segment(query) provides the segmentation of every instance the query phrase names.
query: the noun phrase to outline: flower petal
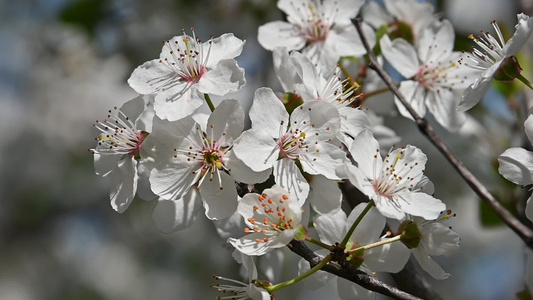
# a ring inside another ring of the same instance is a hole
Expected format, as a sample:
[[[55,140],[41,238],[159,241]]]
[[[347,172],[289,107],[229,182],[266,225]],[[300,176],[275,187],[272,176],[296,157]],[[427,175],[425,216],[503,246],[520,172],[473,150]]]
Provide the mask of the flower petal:
[[[232,59],[226,59],[220,61],[217,65],[202,76],[198,82],[197,88],[199,92],[206,94],[212,94],[222,96],[238,90],[245,85],[246,82],[244,74],[244,69],[239,67],[236,60]]]
[[[288,191],[290,195],[295,196],[300,206],[302,206],[307,198],[310,188],[309,184],[300,171],[298,167],[293,160],[287,159],[280,159],[274,163],[274,171],[273,171],[275,182],[282,187]]]
[[[222,60],[228,59],[232,59],[240,55],[246,42],[234,36],[233,33],[227,33],[218,37],[206,42],[202,44],[204,51],[209,51],[209,55],[206,66],[208,68],[213,68]],[[211,46],[208,45],[211,43]],[[210,50],[208,50],[210,46]]]
[[[346,221],[347,217],[343,210],[338,210],[337,212],[328,214],[317,215],[314,219],[313,223],[316,229],[321,241],[328,244],[333,245],[338,242],[339,243],[343,240],[344,236],[347,231],[346,226]]]
[[[312,208],[316,212],[320,214],[324,214],[333,213],[339,210],[341,205],[342,199],[342,193],[338,186],[336,182],[325,177],[321,175],[317,175],[313,177],[310,183],[311,190],[308,199]]]
[[[445,272],[438,263],[431,259],[429,255],[423,251],[423,248],[419,247],[413,250],[413,254],[416,259],[419,263],[422,268],[434,278],[441,280],[448,278],[450,274]]]
[[[430,256],[435,256],[442,255],[449,256],[455,254],[459,249],[459,243],[460,239],[459,235],[446,226],[441,223],[436,222],[432,222],[428,224],[421,226],[420,230],[423,237],[421,242],[424,248]]]
[[[219,171],[214,174],[212,178],[205,178],[200,187],[200,194],[204,203],[204,207],[206,210],[205,215],[211,220],[219,220],[224,219],[232,215],[237,209],[237,203],[238,195],[235,186],[235,182],[229,175],[222,171]],[[204,176],[210,176],[208,173]]]
[[[254,171],[259,172],[270,169],[278,158],[279,154],[279,149],[277,149],[277,145],[272,136],[262,129],[253,129],[253,128],[242,133],[241,137],[236,140],[234,144],[233,151],[236,157],[238,158]]]
[[[533,183],[533,152],[528,151],[522,148],[515,148],[517,147],[508,149],[502,154],[498,157],[499,167],[498,172],[504,177],[508,180],[516,184],[521,185],[528,185]]]
[[[384,35],[380,40],[380,46],[383,54],[387,61],[404,77],[408,79],[416,75],[419,68],[420,64],[417,53],[413,46],[406,41],[400,38],[391,41],[388,35]]]
[[[240,136],[244,127],[244,119],[245,117],[243,109],[240,104],[239,101],[231,99],[226,99],[219,104],[209,118],[207,125],[207,130],[205,131],[211,140],[224,141],[223,146],[229,146],[233,144],[233,140]]]
[[[160,199],[152,212],[152,216],[155,225],[162,233],[169,233],[187,228],[193,224],[197,217],[198,213],[202,207],[202,203],[197,189],[193,188],[182,198],[175,200],[170,200]]]
[[[255,93],[253,103],[250,109],[249,115],[252,123],[252,128],[255,129],[265,131],[271,138],[279,138],[280,132],[284,134],[287,130],[289,116],[285,109],[285,108],[281,101],[270,88],[258,88]]]
[[[110,193],[111,205],[117,212],[122,213],[129,207],[136,193],[138,176],[137,173],[137,161],[132,157],[128,157],[118,163],[117,167],[110,175],[112,188]]]
[[[305,45],[306,41],[301,34],[297,26],[286,22],[280,21],[274,21],[263,25],[259,27],[258,32],[258,41],[260,45],[264,48],[268,50],[272,50],[277,47],[286,47],[288,51],[302,49]]]

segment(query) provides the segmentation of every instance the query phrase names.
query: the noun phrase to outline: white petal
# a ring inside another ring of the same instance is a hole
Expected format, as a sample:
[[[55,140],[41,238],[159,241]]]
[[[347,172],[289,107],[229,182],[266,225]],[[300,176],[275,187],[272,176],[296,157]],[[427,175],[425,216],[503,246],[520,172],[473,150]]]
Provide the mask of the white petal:
[[[268,247],[267,243],[261,242],[260,243],[256,242],[256,239],[261,239],[265,236],[260,233],[251,233],[247,234],[239,239],[231,238],[227,241],[232,244],[236,249],[243,253],[247,255],[258,256],[263,255],[273,249]]]
[[[234,154],[243,162],[254,171],[259,172],[270,169],[278,158],[279,154],[279,149],[277,148],[277,144],[272,137],[265,131],[260,128],[256,129],[253,128],[242,133],[241,137],[235,141],[233,149]]]
[[[377,30],[383,25],[393,22],[394,20],[391,15],[390,15],[383,9],[381,5],[373,1],[367,3],[362,7],[361,12],[364,21],[368,23]]]
[[[290,57],[287,48],[283,47],[278,47],[273,50],[273,61],[274,69],[279,81],[282,86],[284,92],[295,92],[295,85],[302,82],[296,70],[297,66],[293,65],[293,59],[291,58],[292,54],[298,53],[300,56],[304,56],[297,52],[293,52]]]
[[[425,100],[425,103],[430,112],[432,113],[435,118],[443,127],[452,132],[458,131],[464,123],[466,121],[466,117],[464,113],[460,111],[457,111],[457,105],[455,99],[459,98],[455,92],[444,88],[440,89],[438,93],[429,92]]]
[[[327,284],[335,276],[331,274],[320,270],[306,278],[303,282],[306,288],[311,290],[315,290],[319,289]],[[301,258],[298,263],[298,275],[304,274],[306,272],[310,270],[310,266],[309,262]]]
[[[290,195],[295,196],[300,206],[302,206],[307,198],[309,193],[310,187],[308,183],[300,171],[296,164],[292,160],[286,159],[279,159],[274,165],[274,178],[276,183],[288,191]]]
[[[242,235],[243,231],[246,226],[241,215],[237,211],[229,217],[224,219],[218,220],[212,220],[212,221],[216,228],[217,232],[222,239],[227,239],[233,236],[238,236]]]
[[[420,228],[423,238],[421,242],[428,254],[432,256],[444,255],[447,256],[453,255],[455,253],[459,250],[459,244],[460,238],[458,234],[453,231],[448,227],[440,223],[436,222],[432,222]]]
[[[350,148],[350,153],[357,164],[359,170],[366,178],[373,179],[376,174],[381,168],[383,162],[380,153],[380,147],[378,143],[374,138],[372,134],[369,130],[363,130],[360,134],[356,136]]]
[[[178,120],[191,115],[203,104],[203,95],[194,86],[184,90],[180,87],[175,89],[170,89],[158,92],[155,99],[154,108],[158,117],[172,121]]]
[[[516,184],[523,185],[528,185],[533,183],[533,152],[528,151],[522,148],[510,148],[498,157],[499,167],[498,172],[504,177],[508,180]]]
[[[413,46],[406,41],[400,38],[398,38],[393,41],[391,41],[388,35],[385,35],[381,38],[380,43],[381,49],[384,56],[391,65],[403,76],[408,79],[416,75],[419,68],[420,64],[417,53]]]
[[[152,216],[155,225],[162,233],[169,233],[187,228],[193,224],[197,217],[198,213],[202,207],[202,203],[197,189],[194,188],[189,190],[189,191],[183,198],[175,200],[168,200],[160,199],[152,212]]]
[[[464,111],[468,110],[474,106],[479,103],[490,87],[492,83],[494,74],[499,67],[503,60],[493,65],[488,69],[484,71],[481,77],[477,78],[475,82],[470,86],[466,89],[462,96],[461,100],[457,108],[460,111]]]
[[[280,21],[274,21],[263,25],[259,27],[258,32],[258,41],[260,45],[264,48],[268,50],[272,50],[277,47],[285,47],[289,50],[297,50],[302,49],[305,45],[306,41],[301,34],[297,26],[286,22]]]
[[[338,57],[343,56],[354,56],[358,57],[366,54],[366,49],[363,44],[355,27],[351,22],[343,26],[336,25],[331,32],[325,42],[325,47],[327,50],[329,45],[331,45]],[[373,47],[376,42],[375,32],[369,25],[363,22],[362,27],[363,32],[370,46]],[[324,65],[331,68],[335,65]],[[329,54],[322,54],[324,55],[330,55]]]
[[[341,167],[347,162],[346,153],[337,146],[327,142],[323,142],[318,144],[310,143],[308,150],[310,150],[300,160],[303,170],[307,173],[314,175],[322,175],[333,180],[339,180],[344,174],[338,172],[340,166]]]
[[[533,145],[533,115],[529,115],[525,122],[524,121],[525,132],[531,144],[532,143]]]
[[[279,138],[280,132],[285,134],[288,123],[289,116],[285,109],[285,108],[281,101],[270,88],[258,88],[255,93],[253,103],[250,109],[249,115],[252,123],[252,128],[264,131],[274,138]]]
[[[120,154],[110,155],[104,155],[96,153],[93,154],[94,161],[95,173],[100,176],[106,176],[116,168],[117,168],[117,165],[121,159],[124,159],[125,155]],[[98,145],[96,149],[99,149]]]
[[[526,217],[532,222],[533,222],[533,200],[530,199],[533,199],[533,196],[530,196],[527,201],[526,203],[525,212]]]
[[[240,136],[244,127],[244,118],[245,118],[243,109],[237,100],[226,99],[219,104],[209,118],[208,123],[207,130],[205,131],[210,139],[219,141],[223,139],[225,142],[222,146],[228,146],[232,144],[234,139]],[[223,138],[223,133],[225,134]]]
[[[296,108],[292,113],[290,118],[291,126],[295,125],[305,133],[308,139],[317,139],[320,141],[324,141],[335,138],[340,128],[340,117],[337,109],[332,104],[321,101],[311,101],[303,104]],[[291,127],[293,133],[295,128]],[[314,136],[318,133],[318,137]]]
[[[346,219],[346,214],[341,210],[336,211],[338,212],[327,214],[317,215],[314,219],[313,223],[319,235],[321,241],[328,244],[333,245],[337,242],[340,243],[343,239],[346,232],[347,232],[346,227],[347,226]]]
[[[110,193],[111,205],[117,212],[121,213],[125,211],[131,203],[135,195],[137,187],[137,180],[138,178],[136,164],[137,166],[137,161],[131,157],[127,157],[127,158],[119,162],[117,166],[110,175],[112,188]]]
[[[429,27],[423,30],[417,47],[420,60],[426,63],[431,63],[437,61],[444,61],[450,56],[453,50],[455,39],[455,34],[453,26],[448,20],[444,19],[443,21],[436,21]]]
[[[372,207],[367,213],[358,225],[349,240],[359,243],[359,245],[365,245],[376,242],[379,238],[385,226],[386,218],[382,216],[376,208]],[[361,214],[368,204],[369,203],[359,203],[351,212],[346,221],[346,227],[345,232],[347,232]]]
[[[341,205],[342,199],[342,193],[338,186],[336,182],[325,177],[320,175],[315,175],[310,183],[311,190],[308,199],[312,208],[316,212],[320,214],[324,214],[333,213],[339,210]]]
[[[347,146],[351,145],[351,140],[360,133],[364,130],[370,130],[371,126],[370,121],[367,114],[361,110],[349,107],[346,107],[339,109],[339,111],[341,122],[341,126],[340,131],[343,136],[348,135],[342,140]]]
[[[426,112],[425,98],[428,91],[417,82],[409,80],[407,81],[402,81],[399,89],[401,93],[407,101],[415,111],[420,117],[424,117]],[[395,103],[400,113],[406,118],[413,119],[412,115],[409,112],[395,95]]]
[[[176,73],[172,72],[165,63],[160,63],[160,59],[154,59],[139,66],[135,69],[128,80],[128,84],[139,94],[151,94],[178,81],[179,77]]]
[[[219,171],[214,174],[212,178],[205,178],[200,187],[200,194],[204,203],[205,213],[208,218],[212,220],[220,220],[231,216],[237,209],[237,201],[238,197],[235,186],[235,183],[233,179],[223,171]],[[210,174],[206,174],[205,176],[210,176]]]
[[[129,119],[134,121],[138,119],[140,115],[144,112],[146,105],[146,103],[143,95],[141,95],[129,101],[128,101],[121,106],[119,110],[123,112],[125,115],[129,117]]]
[[[226,154],[228,161],[225,165],[230,170],[230,174],[236,181],[249,184],[261,183],[267,180],[272,172],[271,168],[258,172],[254,171],[235,155],[233,150]]]
[[[150,174],[150,184],[153,192],[160,197],[167,199],[178,199],[183,197],[196,182],[199,178],[199,174],[194,174],[193,171],[198,171],[198,167],[193,164],[188,166],[181,164],[175,164],[167,166],[159,166],[153,169]]]
[[[235,59],[226,59],[220,61],[215,67],[202,76],[198,82],[197,88],[200,93],[212,94],[222,96],[240,89],[246,82],[244,75],[244,69],[239,67]]]
[[[506,44],[503,49],[503,51],[507,57],[514,55],[518,52],[527,41],[533,31],[533,19],[526,15],[522,13],[517,15],[518,20],[518,24],[515,26],[516,30],[513,36]]]
[[[424,218],[427,220],[433,220],[438,217],[440,213],[446,209],[446,205],[439,200],[431,196],[424,193],[418,192],[407,192],[397,196],[399,197],[398,202],[400,206],[401,211],[415,216],[419,216]]]
[[[410,250],[404,245],[400,243],[394,242],[396,243],[389,244],[379,247],[371,249],[365,252],[365,260],[364,262],[367,267],[374,272],[385,272],[396,273],[402,270],[410,257]]]
[[[440,265],[430,258],[428,254],[423,251],[423,248],[419,247],[413,250],[413,254],[420,265],[426,272],[430,274],[433,278],[441,280],[448,278],[450,274],[445,272],[440,266]]]
[[[209,46],[209,41],[204,42],[202,46],[205,54],[209,51],[209,56],[206,67],[208,68],[212,68],[222,60],[227,59],[232,59],[241,54],[245,41],[242,40],[236,37],[231,33],[227,33],[213,39],[211,46]],[[208,51],[209,47],[212,48]]]

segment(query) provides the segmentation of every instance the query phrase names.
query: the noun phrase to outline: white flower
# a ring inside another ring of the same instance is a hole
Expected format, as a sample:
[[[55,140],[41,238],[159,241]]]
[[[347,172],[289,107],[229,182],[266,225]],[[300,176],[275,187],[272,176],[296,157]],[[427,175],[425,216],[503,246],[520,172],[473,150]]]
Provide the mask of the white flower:
[[[284,189],[275,184],[272,188],[264,190],[262,194],[252,193],[247,194],[239,202],[237,211],[242,215],[248,228],[245,229],[246,235],[239,239],[231,238],[228,241],[237,249],[244,254],[257,256],[262,255],[274,249],[283,247],[289,243],[294,237],[298,230],[302,216],[302,210],[297,200]]]
[[[498,37],[498,41],[490,33],[482,31],[480,36],[476,38],[472,35],[468,36],[479,46],[481,50],[474,48],[472,50],[472,56],[468,55],[464,63],[467,66],[484,72],[481,75],[464,93],[458,107],[459,110],[465,111],[476,105],[487,91],[490,86],[495,75],[502,64],[509,58],[515,55],[526,42],[533,31],[533,20],[529,16],[522,14],[517,14],[518,22],[515,28],[516,30],[512,38],[505,42],[501,31],[495,21],[491,23]]]
[[[226,295],[215,299],[219,300],[227,299],[252,300],[268,300],[272,299],[268,291],[263,288],[258,287],[255,283],[258,275],[257,270],[252,257],[243,254],[238,251],[234,251],[233,254],[234,259],[245,267],[248,272],[249,282],[247,283],[214,275],[214,280],[225,280],[233,284],[219,284],[211,285],[211,287],[215,288],[222,293]]]
[[[340,127],[338,112],[334,107],[327,103],[316,101],[305,103],[294,110],[289,121],[289,116],[281,102],[269,88],[261,88],[256,91],[249,115],[252,122],[252,128],[244,132],[239,140],[235,144],[234,149],[235,155],[254,171],[260,172],[274,168],[274,174],[275,182],[288,190],[290,194],[295,196],[302,206],[309,193],[309,185],[294,160],[299,161],[304,171],[312,175],[322,175],[330,179],[339,179],[335,169],[342,165],[346,159],[346,154],[331,142],[335,137]]]
[[[442,280],[447,278],[451,275],[445,272],[438,263],[433,260],[430,256],[438,256],[443,255],[447,257],[452,255],[458,251],[460,239],[459,235],[439,221],[447,219],[447,216],[437,221],[427,221],[422,218],[414,217],[413,220],[419,227],[421,235],[420,245],[412,250],[414,256],[424,270],[430,274],[433,278]]]
[[[188,191],[186,195],[176,200],[159,199],[156,206],[153,208],[152,217],[155,225],[162,233],[169,233],[187,228],[195,222],[198,214],[202,207],[202,203],[200,195],[197,189],[193,188]]]
[[[505,150],[507,151],[500,155],[498,159],[499,165],[499,173],[508,180],[519,185],[525,186],[533,184],[533,153],[522,148],[516,147]],[[529,115],[524,124],[526,134],[530,142],[533,143],[533,115]],[[525,212],[527,218],[533,222],[533,194],[527,200]]]
[[[388,34],[401,36],[406,39],[408,35],[412,34],[412,38],[409,42],[417,43],[423,30],[427,28],[437,19],[434,13],[434,6],[429,2],[421,2],[417,0],[384,0],[384,9],[375,1],[368,2],[363,7],[361,13],[364,21],[369,23],[374,29],[378,30],[382,26],[387,25],[389,30]],[[412,32],[405,32],[405,26],[409,26]]]
[[[153,192],[165,199],[176,200],[183,197],[194,184],[198,188],[206,210],[206,216],[211,219],[219,220],[230,216],[237,209],[237,194],[235,186],[235,180],[247,183],[255,183],[264,181],[270,176],[268,172],[258,173],[251,170],[233,155],[232,146],[235,139],[240,135],[244,125],[244,113],[237,100],[224,100],[209,117],[206,131],[191,116],[172,122],[167,121],[154,117],[153,133],[145,141],[146,147],[152,149],[155,160],[155,165],[150,174],[150,181]]]
[[[381,157],[379,144],[373,137],[371,131],[363,131],[354,140],[349,150],[358,167],[347,164],[348,179],[362,192],[375,202],[376,207],[384,216],[400,220],[405,218],[406,214],[418,216],[431,220],[436,219],[446,207],[441,201],[423,192],[423,188],[427,192],[431,192],[432,186],[423,172],[427,158],[421,150],[411,145],[389,151],[384,160]]]
[[[202,105],[204,94],[224,95],[238,90],[245,84],[244,69],[240,68],[234,58],[241,53],[244,42],[229,33],[202,43],[196,37],[193,30],[193,37],[189,36],[184,32],[182,36],[177,36],[165,42],[159,59],[151,60],[136,68],[128,80],[129,85],[140,94],[150,94],[155,93],[155,109],[158,116],[163,119],[167,119],[171,121],[181,119],[192,114],[196,109]]]
[[[295,1],[291,0],[280,0],[277,7],[287,14],[288,22],[276,21],[268,23],[259,27],[258,38],[259,43],[267,50],[272,50],[278,47],[285,47],[289,50],[302,50],[303,54],[310,58],[313,63],[329,67],[334,67],[341,56],[360,56],[366,53],[355,28],[351,21],[358,13],[360,8],[364,1],[360,0],[353,1],[345,0],[330,1],[310,0]],[[375,45],[375,35],[373,31],[368,25],[364,24],[365,35],[371,44]]]
[[[433,23],[433,27],[427,28],[423,31],[416,49],[406,41],[402,39],[391,41],[388,35],[383,36],[380,43],[383,54],[389,63],[405,78],[414,80],[406,80],[401,82],[400,91],[418,114],[423,117],[428,109],[442,126],[451,131],[457,131],[466,120],[464,113],[457,111],[458,100],[459,96],[474,78],[472,73],[477,72],[458,64],[458,60],[464,55],[459,52],[453,52],[454,40],[454,28],[448,20]],[[396,97],[395,102],[401,114],[406,117],[412,118],[410,114]]]
[[[142,117],[145,110],[145,102],[144,97],[140,96],[127,102],[119,109],[116,107],[108,112],[107,119],[101,121],[97,121],[93,125],[102,133],[95,139],[99,142],[95,149],[90,149],[94,155],[95,170],[97,175],[111,177],[112,187],[110,195],[112,208],[121,213],[126,210],[131,203],[136,193],[139,177],[139,171],[141,158],[145,158],[144,147],[142,147],[144,139],[149,134],[143,129],[149,129],[145,125]]]
[[[401,243],[397,242],[364,251],[364,261],[360,268],[364,271],[370,274],[374,272],[399,272],[405,265],[409,258],[410,254],[409,250]],[[348,217],[345,213],[341,210],[333,214],[326,214],[317,216],[314,221],[314,225],[322,242],[332,245],[336,243],[340,243],[352,225],[365,208],[366,204],[363,203],[354,208]],[[376,208],[371,208],[363,218],[350,237],[347,246],[347,251],[355,248],[379,241],[386,221]],[[319,270],[317,273],[310,276],[304,283],[313,289],[320,288],[333,279],[337,277],[337,291],[341,299],[367,298],[374,299],[374,294],[354,283]],[[309,269],[309,263],[300,259],[299,268],[299,273],[301,274]],[[328,254],[323,252],[318,254]]]

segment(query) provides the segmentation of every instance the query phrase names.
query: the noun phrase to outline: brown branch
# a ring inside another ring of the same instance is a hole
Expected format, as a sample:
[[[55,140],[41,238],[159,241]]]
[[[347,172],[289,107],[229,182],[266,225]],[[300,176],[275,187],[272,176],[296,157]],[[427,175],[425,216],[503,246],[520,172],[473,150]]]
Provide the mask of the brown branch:
[[[419,116],[401,93],[394,83],[391,78],[379,64],[361,28],[361,21],[357,19],[355,24],[362,41],[368,53],[371,63],[370,67],[376,71],[386,84],[405,107],[413,117],[419,129],[438,149],[452,165],[466,182],[479,197],[488,204],[491,208],[526,244],[529,248],[533,249],[533,231],[523,224],[517,219],[499,203],[477,179],[447,147],[426,119]]]
[[[334,255],[341,268],[338,268],[330,264],[323,267],[322,270],[346,279],[355,283],[366,289],[370,290],[395,299],[406,300],[422,300],[422,299],[402,291],[379,280],[374,276],[369,275],[359,270],[350,264],[344,259],[339,258],[339,255]],[[311,266],[311,268],[318,264],[323,259],[317,255],[302,242],[293,240],[288,245],[289,249],[309,262]]]

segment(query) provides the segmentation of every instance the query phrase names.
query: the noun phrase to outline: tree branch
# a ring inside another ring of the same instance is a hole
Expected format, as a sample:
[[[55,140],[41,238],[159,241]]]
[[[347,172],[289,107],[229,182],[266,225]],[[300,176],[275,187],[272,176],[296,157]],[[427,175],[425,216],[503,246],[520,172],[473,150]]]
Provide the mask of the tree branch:
[[[364,45],[367,50],[371,63],[371,68],[375,70],[394,94],[410,113],[414,119],[419,129],[438,149],[452,165],[466,182],[479,197],[488,204],[491,208],[513,231],[519,235],[529,248],[533,249],[533,231],[528,228],[517,219],[499,203],[477,179],[448,148],[436,133],[433,128],[426,119],[419,116],[401,93],[394,83],[391,78],[379,64],[362,30],[360,20],[356,18],[355,23],[358,32]]]
[[[402,291],[379,280],[375,277],[367,274],[359,270],[350,264],[340,255],[334,255],[341,268],[337,268],[330,264],[323,267],[322,270],[346,279],[355,283],[366,289],[370,290],[395,299],[406,300],[422,300],[422,299]],[[317,255],[302,242],[293,240],[288,245],[289,249],[309,262],[311,266],[311,268],[318,264],[323,259]]]

